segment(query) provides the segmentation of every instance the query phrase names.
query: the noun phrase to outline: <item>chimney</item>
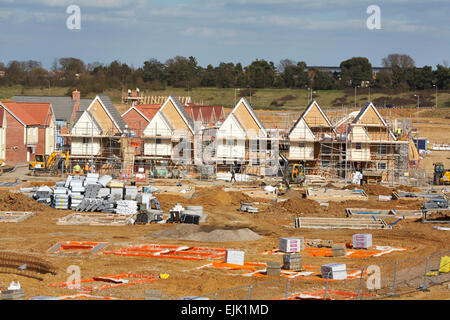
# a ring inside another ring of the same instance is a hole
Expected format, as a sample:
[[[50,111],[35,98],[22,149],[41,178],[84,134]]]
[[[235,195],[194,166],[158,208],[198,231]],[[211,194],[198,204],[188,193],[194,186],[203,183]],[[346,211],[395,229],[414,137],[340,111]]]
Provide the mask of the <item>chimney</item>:
[[[80,93],[76,88],[75,91],[72,92],[72,100],[73,100],[79,103],[80,99]]]
[[[76,88],[75,91],[72,92],[72,100],[75,101],[75,102],[72,114],[71,121],[73,123],[75,119],[76,113],[78,111],[80,111],[80,93]]]

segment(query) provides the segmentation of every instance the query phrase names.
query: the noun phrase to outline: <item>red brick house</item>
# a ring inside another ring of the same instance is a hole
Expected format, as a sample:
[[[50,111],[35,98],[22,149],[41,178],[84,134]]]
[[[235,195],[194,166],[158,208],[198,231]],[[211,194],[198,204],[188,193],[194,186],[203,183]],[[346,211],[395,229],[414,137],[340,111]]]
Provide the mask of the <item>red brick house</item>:
[[[4,115],[2,119],[2,129],[3,133],[5,162],[10,165],[26,164],[33,159],[36,154],[50,155],[55,149],[55,132],[56,122],[52,107],[50,103],[7,102],[0,103],[0,107],[3,111]]]
[[[146,104],[144,105],[134,105],[130,108],[124,113],[123,112],[122,117],[128,126],[129,130],[134,133],[136,137],[140,137],[145,129],[158,111],[162,106],[159,104]]]

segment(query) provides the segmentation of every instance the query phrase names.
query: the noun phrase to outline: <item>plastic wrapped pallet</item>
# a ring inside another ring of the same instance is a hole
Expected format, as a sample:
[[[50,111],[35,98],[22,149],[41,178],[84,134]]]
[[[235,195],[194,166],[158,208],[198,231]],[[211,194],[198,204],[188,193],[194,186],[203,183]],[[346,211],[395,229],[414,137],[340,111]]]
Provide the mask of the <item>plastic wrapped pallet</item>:
[[[225,262],[230,264],[243,265],[244,265],[244,261],[245,253],[244,251],[228,249],[226,251]]]
[[[302,269],[302,262],[301,255],[296,253],[297,254],[287,254],[283,255],[283,268],[286,270],[295,270],[297,271]]]
[[[137,209],[138,209],[136,201],[126,200],[120,200],[118,201],[117,202],[116,212],[117,214],[126,215],[133,215],[137,213]]]
[[[358,249],[367,249],[372,247],[372,234],[356,234],[354,235],[353,236],[353,248]]]
[[[68,189],[64,188],[63,188],[57,187],[59,188],[55,188],[53,192],[55,195],[58,194],[66,194],[68,193]]]
[[[345,244],[334,244],[332,247],[332,253],[333,257],[345,257],[346,255],[346,248]]]
[[[97,197],[102,198],[108,197],[111,193],[111,189],[107,188],[100,188],[98,192]]]
[[[280,238],[279,241],[279,250],[283,252],[290,253],[297,253],[301,251],[303,249],[304,245],[304,239],[296,238]]]
[[[112,198],[116,200],[122,200],[123,198],[123,188],[112,188],[110,189]]]
[[[136,200],[137,194],[138,196],[138,191],[136,186],[126,186],[125,189],[125,199],[128,200]]]
[[[347,279],[346,265],[344,264],[332,263],[331,264],[323,265],[321,266],[321,270],[322,278],[326,278],[336,280],[343,280]]]
[[[112,177],[108,175],[106,175],[102,176],[102,177],[98,179],[98,183],[104,187],[104,188],[107,187],[108,183],[112,180]]]

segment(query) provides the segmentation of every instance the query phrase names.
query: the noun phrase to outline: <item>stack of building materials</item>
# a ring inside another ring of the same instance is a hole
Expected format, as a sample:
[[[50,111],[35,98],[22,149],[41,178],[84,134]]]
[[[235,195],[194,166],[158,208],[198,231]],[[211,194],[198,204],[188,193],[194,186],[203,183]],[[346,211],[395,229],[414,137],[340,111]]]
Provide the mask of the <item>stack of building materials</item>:
[[[84,182],[84,177],[80,176],[76,176],[71,178],[69,182],[69,186],[72,192],[76,192],[83,193],[85,192],[85,187],[83,186]],[[67,186],[67,182],[66,180],[66,184]],[[69,178],[68,179],[69,181]]]
[[[54,190],[54,194],[53,207],[57,209],[61,209],[68,210],[69,208],[69,195],[67,194],[68,190],[64,187],[56,187]]]
[[[136,198],[138,194],[138,190],[136,186],[125,186],[125,200],[136,200]]]
[[[33,195],[33,200],[34,198],[37,202],[45,204],[50,206],[52,203],[52,198],[53,190],[50,188],[46,186],[42,186],[44,187],[40,187]]]
[[[229,264],[244,265],[244,260],[245,262],[244,256],[245,258],[245,253],[244,251],[229,249],[227,249],[226,252],[225,258],[225,262]]]
[[[110,189],[111,199],[118,201],[123,200],[124,195],[124,191],[123,188],[113,187]]]
[[[84,186],[87,186],[93,184],[97,184],[97,183],[99,179],[99,174],[95,173],[88,173],[84,182]]]
[[[321,270],[322,278],[332,279],[335,280],[343,280],[347,279],[346,265],[344,264],[332,263],[331,264],[323,265],[321,266]]]
[[[198,216],[199,218],[199,222],[204,223],[206,220],[207,215],[203,213],[203,206],[187,206],[183,213],[186,214],[188,214],[194,216]]]
[[[281,264],[278,262],[267,262],[267,266],[266,273],[268,276],[280,276],[281,272]]]
[[[287,270],[300,271],[302,270],[302,264],[301,255],[299,254],[286,254],[284,255],[283,256],[283,269]]]
[[[108,184],[112,179],[112,177],[108,175],[106,175],[102,176],[102,177],[98,179],[98,183],[104,188],[105,188],[109,185]]]
[[[76,210],[78,207],[82,202],[84,198],[84,195],[81,194],[81,192],[77,192],[71,191],[69,192],[70,198],[70,206],[71,210]]]
[[[84,197],[93,199],[98,197],[99,190],[101,189],[101,185],[98,184],[88,183],[85,188],[85,192]]]
[[[345,244],[336,244],[332,246],[332,253],[333,257],[345,257],[346,255],[346,248]]]
[[[108,198],[111,194],[111,189],[107,188],[100,188],[97,195],[98,198],[104,198],[102,199]]]
[[[304,247],[304,239],[290,238],[280,238],[279,241],[279,250],[283,252],[290,253],[297,253],[301,251]]]
[[[353,236],[353,248],[358,249],[367,249],[372,247],[372,234],[356,234],[354,235]]]
[[[133,215],[137,213],[138,205],[137,207],[137,202],[132,200],[121,200],[117,201],[117,207],[115,210],[116,213],[122,215]]]

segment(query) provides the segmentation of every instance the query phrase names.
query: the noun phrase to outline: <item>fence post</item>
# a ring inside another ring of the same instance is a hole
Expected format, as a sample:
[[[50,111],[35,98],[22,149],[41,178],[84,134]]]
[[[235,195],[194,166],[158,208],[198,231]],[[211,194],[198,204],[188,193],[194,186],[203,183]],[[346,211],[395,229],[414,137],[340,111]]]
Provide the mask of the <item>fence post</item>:
[[[324,300],[326,300],[328,288],[329,276],[331,275],[328,275],[327,278],[325,290],[324,295]]]
[[[442,258],[442,250],[440,253],[440,258],[438,264],[438,268],[436,278],[435,283],[439,283],[439,271]]]
[[[427,274],[429,262],[429,256],[427,256],[426,259],[424,275],[423,291],[424,290],[428,289],[427,288]]]
[[[290,285],[290,279],[288,278],[286,282],[285,298],[287,300],[289,295]]]
[[[249,286],[248,289],[248,300],[251,300],[252,292],[252,290],[253,286]]]
[[[357,300],[360,300],[361,299],[360,295],[361,293],[362,283],[364,270],[364,266],[362,269],[361,267],[361,273],[359,285],[358,291]]]
[[[393,285],[393,291],[392,296],[395,296],[396,283],[397,277],[398,261],[396,261],[395,264],[394,276]]]

